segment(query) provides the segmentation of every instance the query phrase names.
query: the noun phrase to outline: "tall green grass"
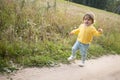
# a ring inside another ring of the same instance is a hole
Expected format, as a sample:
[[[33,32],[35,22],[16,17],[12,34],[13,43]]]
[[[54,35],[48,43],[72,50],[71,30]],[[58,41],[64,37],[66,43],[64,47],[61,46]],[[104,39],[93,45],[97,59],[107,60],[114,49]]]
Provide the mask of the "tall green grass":
[[[12,70],[18,68],[18,66],[14,67],[13,65],[17,65],[23,66],[26,67],[31,66],[29,67],[35,66],[39,67],[48,66],[55,66],[59,64],[60,63],[68,63],[67,58],[71,53],[71,48],[75,41],[77,36],[68,36],[69,32],[75,28],[77,28],[82,21],[82,18],[85,13],[85,12],[92,11],[95,13],[96,17],[96,21],[95,26],[96,28],[100,27],[103,28],[104,32],[102,36],[94,39],[89,49],[88,58],[92,58],[110,54],[119,54],[120,52],[119,47],[120,49],[120,39],[119,34],[120,32],[119,27],[120,23],[119,19],[120,17],[119,15],[100,10],[72,3],[67,3],[62,0],[62,3],[60,0],[55,2],[54,0],[50,2],[49,1],[47,2],[43,0],[36,0],[32,1],[28,0],[0,0],[1,5],[0,6],[0,31],[1,29],[0,36],[0,71],[7,71],[8,69]],[[80,56],[76,58],[80,60]],[[78,52],[77,55],[81,55]],[[12,65],[11,66],[11,62],[14,64]]]

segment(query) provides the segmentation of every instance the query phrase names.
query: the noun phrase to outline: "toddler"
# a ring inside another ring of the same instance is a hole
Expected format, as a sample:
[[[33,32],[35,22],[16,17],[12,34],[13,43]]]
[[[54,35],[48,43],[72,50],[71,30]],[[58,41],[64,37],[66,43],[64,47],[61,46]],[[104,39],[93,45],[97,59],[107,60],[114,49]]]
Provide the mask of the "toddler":
[[[80,62],[79,66],[82,67],[84,66],[87,54],[87,52],[89,45],[93,39],[94,36],[98,36],[102,34],[103,30],[99,28],[97,31],[96,29],[93,24],[94,24],[95,20],[94,17],[95,17],[93,13],[91,12],[89,12],[85,14],[83,18],[83,23],[79,26],[80,27],[74,30],[69,33],[70,35],[75,34],[79,35],[78,36],[76,41],[72,48],[72,52],[70,58],[69,56],[68,61],[71,61],[75,59],[76,57],[76,51],[79,50],[80,50],[81,58],[81,64]]]

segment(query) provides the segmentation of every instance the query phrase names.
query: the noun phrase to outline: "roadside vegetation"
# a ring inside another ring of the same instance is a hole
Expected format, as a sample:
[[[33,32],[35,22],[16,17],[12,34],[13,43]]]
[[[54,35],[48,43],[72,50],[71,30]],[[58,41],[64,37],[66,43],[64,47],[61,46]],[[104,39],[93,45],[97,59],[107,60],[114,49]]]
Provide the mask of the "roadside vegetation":
[[[95,37],[93,42],[92,43],[88,52],[88,59],[93,58],[95,58],[103,55],[116,54],[120,54],[120,25],[120,15],[93,8],[88,7],[86,6],[80,5],[62,0],[47,2],[43,0],[0,0],[1,5],[0,6],[0,72],[11,72],[18,69],[20,66],[27,67],[33,67],[35,66],[40,67],[47,66],[47,67],[59,65],[59,63],[69,63],[67,60],[68,56],[70,56],[71,52],[71,48],[76,39],[77,35],[71,36],[68,35],[71,30],[78,27],[81,22],[82,22],[82,18],[85,13],[89,11],[93,11],[95,13],[96,17],[96,21],[95,26],[96,28],[100,27],[104,29],[104,34],[100,37]],[[78,55],[77,59],[81,58]],[[79,52],[76,54],[79,55]]]

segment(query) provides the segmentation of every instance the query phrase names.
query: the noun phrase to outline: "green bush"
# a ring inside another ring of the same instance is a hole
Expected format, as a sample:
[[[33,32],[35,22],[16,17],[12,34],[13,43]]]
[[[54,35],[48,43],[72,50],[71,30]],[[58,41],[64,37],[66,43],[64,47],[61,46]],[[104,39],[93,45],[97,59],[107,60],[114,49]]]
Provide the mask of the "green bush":
[[[89,49],[88,52],[88,58],[101,57],[99,56],[106,55],[107,54],[106,50],[100,45],[96,44],[91,44]]]

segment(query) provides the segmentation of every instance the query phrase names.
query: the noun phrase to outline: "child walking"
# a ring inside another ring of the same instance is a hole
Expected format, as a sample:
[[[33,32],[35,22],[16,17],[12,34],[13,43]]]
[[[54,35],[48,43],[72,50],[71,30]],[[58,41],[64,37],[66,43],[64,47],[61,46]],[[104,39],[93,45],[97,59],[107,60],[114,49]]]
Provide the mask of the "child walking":
[[[80,27],[74,30],[69,33],[70,35],[75,34],[79,35],[78,36],[76,41],[72,48],[72,52],[70,58],[69,56],[68,61],[71,61],[75,59],[76,57],[76,51],[79,50],[80,50],[81,58],[81,64],[80,62],[79,66],[82,67],[84,66],[87,55],[87,52],[89,45],[91,42],[94,36],[98,36],[102,34],[103,30],[99,28],[97,31],[96,29],[93,24],[94,24],[94,20],[95,22],[94,17],[95,17],[93,13],[91,12],[86,13],[83,17],[83,23],[79,26]]]

